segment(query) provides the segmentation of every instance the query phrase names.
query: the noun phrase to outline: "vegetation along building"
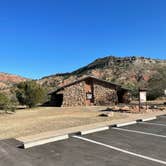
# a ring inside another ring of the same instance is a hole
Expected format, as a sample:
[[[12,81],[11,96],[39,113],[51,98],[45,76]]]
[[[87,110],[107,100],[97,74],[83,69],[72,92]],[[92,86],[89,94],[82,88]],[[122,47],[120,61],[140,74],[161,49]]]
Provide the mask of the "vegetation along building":
[[[95,77],[89,76],[88,76],[81,79],[66,85],[58,89],[49,95],[51,95],[51,104],[55,106],[71,107],[72,106],[79,106],[108,105],[113,105],[119,103],[124,103],[129,102],[130,95],[128,89],[123,88],[119,85],[111,83],[107,81],[99,79]]]

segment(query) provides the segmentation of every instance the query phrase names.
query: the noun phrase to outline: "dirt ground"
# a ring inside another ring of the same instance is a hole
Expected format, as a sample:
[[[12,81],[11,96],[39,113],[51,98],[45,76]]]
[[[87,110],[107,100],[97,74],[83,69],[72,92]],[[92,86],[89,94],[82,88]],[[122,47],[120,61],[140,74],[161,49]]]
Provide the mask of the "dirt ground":
[[[102,110],[107,110],[108,107],[104,106],[92,106],[90,107],[77,107],[69,108],[47,107],[40,107],[32,109],[27,109],[17,110],[16,113],[10,114],[0,114],[0,139],[12,138],[16,138],[21,137],[32,135],[39,134],[43,132],[54,131],[62,129],[66,129],[71,127],[75,127],[85,125],[94,124],[100,122],[111,122],[115,120],[121,120],[135,116],[139,113],[137,112],[138,113],[133,112],[131,107],[131,113],[126,113],[128,112],[122,110],[121,112],[114,112],[114,116],[112,117],[102,117],[98,115],[104,113]],[[153,109],[149,110],[149,108],[146,113],[146,111],[141,113],[141,114],[148,113],[152,113],[157,111],[161,111],[162,112],[161,110]],[[165,110],[166,112],[166,108],[165,105],[163,111]],[[126,106],[125,106],[124,108],[130,108]],[[114,107],[111,108],[116,111]],[[120,107],[117,109],[118,111]]]
[[[85,107],[65,108],[45,107],[41,107],[39,108],[22,110],[18,110],[16,113],[10,114],[0,114],[0,139],[11,138],[11,137],[15,138],[29,135],[38,134],[42,132],[44,132],[61,129],[77,126],[79,126],[99,122],[110,121],[114,119],[122,118],[128,116],[121,113],[114,113],[114,117],[99,117],[98,115],[102,113],[97,110],[104,110],[108,107]]]

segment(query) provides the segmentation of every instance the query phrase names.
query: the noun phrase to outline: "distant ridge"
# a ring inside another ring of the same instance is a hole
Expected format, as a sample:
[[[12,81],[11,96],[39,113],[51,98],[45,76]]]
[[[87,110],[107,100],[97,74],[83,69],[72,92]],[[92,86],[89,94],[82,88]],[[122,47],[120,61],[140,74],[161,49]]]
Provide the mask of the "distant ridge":
[[[107,56],[108,57],[99,58],[95,60],[91,63],[72,72],[64,73],[59,73],[48,76],[46,76],[36,81],[43,86],[44,86],[50,91],[55,90],[55,89],[70,83],[83,77],[87,76],[94,76],[100,79],[101,79],[114,83],[122,85],[127,88],[131,88],[131,89],[140,87],[144,87],[151,84],[148,83],[152,80],[153,84],[159,85],[161,81],[162,83],[161,87],[164,83],[166,87],[166,60],[154,59],[141,57],[131,56],[127,57],[123,57]],[[0,72],[0,90],[4,91],[9,90],[16,84],[20,82],[28,80],[28,79],[20,76],[6,73],[2,72]]]
[[[150,79],[154,77],[158,74],[160,74],[160,70],[166,71],[166,60],[154,59],[142,57],[131,56],[127,57],[123,57],[107,56],[108,57],[99,58],[94,61],[93,62],[70,73],[60,73],[44,77],[37,81],[39,82],[39,83],[48,87],[51,89],[52,88],[59,87],[78,79],[78,78],[83,77],[87,75],[91,75],[111,82],[121,84],[127,87],[134,87],[145,86],[149,80]]]

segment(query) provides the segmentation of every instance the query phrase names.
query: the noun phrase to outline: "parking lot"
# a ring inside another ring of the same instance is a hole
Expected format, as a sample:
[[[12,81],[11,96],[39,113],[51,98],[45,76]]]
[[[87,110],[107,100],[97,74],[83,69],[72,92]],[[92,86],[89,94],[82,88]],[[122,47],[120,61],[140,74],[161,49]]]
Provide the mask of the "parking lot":
[[[72,136],[66,140],[56,142],[34,147],[27,149],[22,149],[18,148],[20,142],[13,139],[5,140],[0,140],[0,166],[19,166],[17,165],[24,166],[77,166],[121,166],[125,165],[130,166],[146,166],[150,165],[153,166],[157,166],[166,165],[166,116],[161,116],[154,120],[143,122],[139,122],[135,124],[122,127],[113,127],[107,130],[85,135],[79,136],[80,135]]]

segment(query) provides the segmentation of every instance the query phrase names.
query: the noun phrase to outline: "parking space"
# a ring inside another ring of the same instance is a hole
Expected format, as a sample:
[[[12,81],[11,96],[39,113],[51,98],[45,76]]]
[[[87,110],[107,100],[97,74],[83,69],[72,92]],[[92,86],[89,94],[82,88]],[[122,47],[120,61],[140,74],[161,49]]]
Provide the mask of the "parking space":
[[[143,132],[148,135],[149,132],[151,136],[151,132],[153,136],[155,133],[157,137],[158,134],[161,137],[165,137],[166,139],[166,116],[164,117],[165,116],[161,116],[157,118],[157,119],[149,121],[144,122],[140,122],[136,124],[132,125],[129,125],[122,128],[123,129],[128,129],[125,131],[129,130],[127,131],[132,131],[134,132],[139,131]]]
[[[58,143],[50,144],[49,144],[43,148],[41,147],[37,149],[35,148],[29,149],[28,152],[33,158],[35,153],[36,154],[35,158],[41,158],[40,165],[44,165],[43,163],[47,164],[47,165],[68,166],[99,166],[103,165],[107,166],[111,165],[120,166],[127,165],[131,166],[136,165],[140,165],[145,166],[150,165],[154,166],[161,165],[161,164],[153,162],[154,161],[147,160],[126,154],[103,146],[99,145],[86,141],[75,138],[71,138],[70,140],[63,141]]]
[[[106,144],[107,145],[113,146],[117,148],[141,155],[148,156],[146,157],[151,157],[157,159],[164,160],[166,157],[166,145],[166,138],[162,138],[154,136],[152,136],[136,133],[131,132],[127,132],[122,130],[111,129],[111,130],[103,132],[87,135],[85,138]]]
[[[159,117],[158,119],[146,122],[146,123],[141,122],[137,124],[127,126],[119,128],[112,128],[108,130],[81,136],[74,136],[66,140],[47,144],[27,149],[23,149],[17,148],[19,142],[12,140],[6,140],[0,141],[0,166],[16,166],[20,165],[25,166],[78,166],[111,166],[109,165],[118,166],[126,165],[129,166],[148,166],[146,165],[157,166],[166,165],[166,126],[154,125],[150,123],[160,124],[158,123],[166,124],[166,117]],[[130,131],[141,131],[139,132],[132,132]]]
[[[12,166],[10,165],[16,166],[20,165],[23,166],[46,166],[44,165],[51,166],[92,166],[92,165],[96,166],[100,166],[102,165],[107,166],[111,165],[118,166],[128,165],[129,166],[138,165],[145,166],[150,165],[155,166],[159,166],[163,164],[161,164],[135,156],[121,152],[99,145],[85,141],[75,138],[70,138],[70,139],[63,141],[48,144],[28,149],[28,150],[19,149],[15,149],[13,145],[9,148],[9,146],[5,145],[2,147],[6,150],[4,151],[1,150],[0,166]]]
[[[166,125],[166,116],[161,116],[156,119],[151,121],[146,122],[148,123],[152,122],[153,123]]]

